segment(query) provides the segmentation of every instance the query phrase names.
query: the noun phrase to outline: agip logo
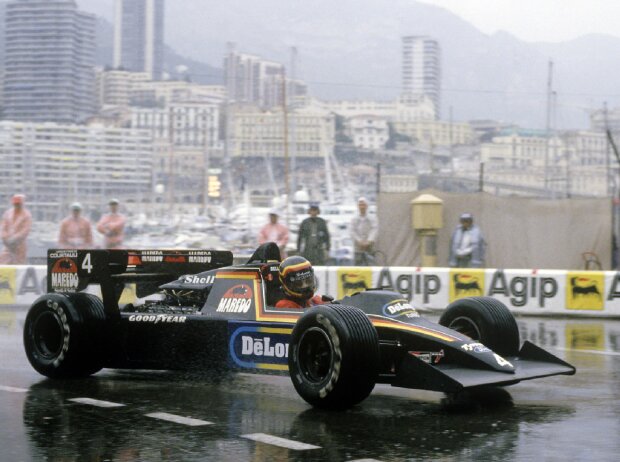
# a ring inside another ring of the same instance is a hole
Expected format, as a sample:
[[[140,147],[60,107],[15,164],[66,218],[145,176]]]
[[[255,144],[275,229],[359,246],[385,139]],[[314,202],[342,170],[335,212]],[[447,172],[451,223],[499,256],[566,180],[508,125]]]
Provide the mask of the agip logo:
[[[339,299],[368,289],[372,287],[372,270],[368,269],[350,268],[340,268],[337,272],[338,281],[337,288],[337,295]]]
[[[595,310],[600,311],[604,309],[604,272],[567,272],[566,295],[566,305],[568,310]]]
[[[483,296],[485,288],[485,273],[483,269],[456,269],[450,271],[450,302],[464,297]]]
[[[0,268],[0,304],[5,304],[9,305],[15,303],[16,272],[15,268]]]

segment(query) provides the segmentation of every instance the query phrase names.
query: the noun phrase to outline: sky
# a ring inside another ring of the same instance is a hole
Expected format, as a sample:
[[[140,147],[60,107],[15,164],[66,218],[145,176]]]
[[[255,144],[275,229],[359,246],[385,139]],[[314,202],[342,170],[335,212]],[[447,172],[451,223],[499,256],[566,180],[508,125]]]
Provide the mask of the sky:
[[[418,0],[424,3],[436,5],[451,11],[472,24],[484,33],[491,34],[499,30],[503,30],[525,41],[542,41],[557,42],[569,40],[591,33],[603,33],[620,37],[620,1],[614,0]],[[86,11],[92,12],[111,20],[113,16],[114,0],[77,0],[78,5]],[[181,8],[186,0],[167,0],[166,9]],[[360,0],[360,8],[365,3],[382,2],[386,0]],[[202,0],[204,5],[208,5],[210,0]],[[295,0],[281,0],[288,3]],[[255,2],[259,0],[247,0]]]
[[[472,24],[484,33],[491,34],[499,30],[508,32],[522,40],[530,42],[542,41],[551,42],[558,42],[570,40],[586,34],[601,33],[620,37],[620,2],[616,0],[418,0],[424,3],[440,6],[454,13]]]

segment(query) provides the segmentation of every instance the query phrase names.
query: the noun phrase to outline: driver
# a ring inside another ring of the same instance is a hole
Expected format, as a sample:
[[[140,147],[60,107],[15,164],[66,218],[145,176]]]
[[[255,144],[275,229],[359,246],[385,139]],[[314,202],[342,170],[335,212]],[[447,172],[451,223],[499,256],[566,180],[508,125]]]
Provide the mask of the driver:
[[[301,309],[316,305],[321,305],[331,300],[329,297],[314,295],[316,288],[316,280],[311,263],[306,258],[299,256],[291,256],[282,261],[279,267],[279,277],[285,297],[277,302],[275,306],[278,308],[296,308]]]

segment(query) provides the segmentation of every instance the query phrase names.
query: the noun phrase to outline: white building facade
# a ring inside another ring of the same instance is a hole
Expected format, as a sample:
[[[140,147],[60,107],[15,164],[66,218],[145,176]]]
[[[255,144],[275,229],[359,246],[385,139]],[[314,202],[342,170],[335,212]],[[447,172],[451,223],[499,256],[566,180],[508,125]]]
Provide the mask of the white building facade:
[[[49,123],[26,123],[3,121],[0,125],[0,201],[7,203],[11,195],[17,192],[26,194],[29,207],[35,210],[39,218],[54,218],[66,214],[68,205],[74,201],[100,208],[111,197],[117,197],[121,200],[136,202],[149,199],[152,188],[153,160],[153,142],[149,131]]]

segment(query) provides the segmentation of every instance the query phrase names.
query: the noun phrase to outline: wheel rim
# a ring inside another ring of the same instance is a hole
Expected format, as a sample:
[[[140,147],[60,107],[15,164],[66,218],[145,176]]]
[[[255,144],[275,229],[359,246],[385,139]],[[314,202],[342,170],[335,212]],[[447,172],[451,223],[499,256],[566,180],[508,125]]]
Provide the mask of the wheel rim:
[[[448,327],[456,331],[469,337],[473,340],[480,341],[482,336],[478,326],[472,319],[468,317],[462,316],[463,317],[458,317],[451,321]]]
[[[301,372],[306,379],[314,383],[319,383],[324,380],[328,376],[333,364],[333,347],[330,339],[326,332],[319,328],[314,327],[305,331],[302,335],[299,342],[297,352],[297,357]]]
[[[33,334],[34,348],[38,354],[47,359],[54,359],[59,355],[62,349],[64,340],[64,329],[61,320],[57,314],[52,312],[46,311],[37,316],[33,323],[32,330]]]

